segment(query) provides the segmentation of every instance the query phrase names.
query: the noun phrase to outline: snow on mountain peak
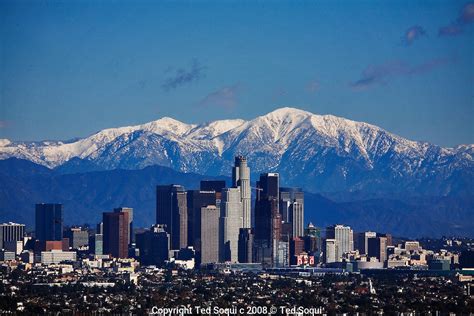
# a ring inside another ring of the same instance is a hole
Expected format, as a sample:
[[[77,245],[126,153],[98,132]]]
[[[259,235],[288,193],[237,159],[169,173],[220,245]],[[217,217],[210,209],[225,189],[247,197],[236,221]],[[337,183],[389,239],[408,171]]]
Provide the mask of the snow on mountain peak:
[[[170,132],[175,134],[181,136],[185,134],[197,125],[187,124],[169,117],[163,117],[163,118],[141,125],[136,127],[157,134],[168,133]]]
[[[11,142],[5,139],[0,139],[0,159],[15,157],[25,159],[51,167],[59,166],[74,157],[89,160],[106,169],[121,168],[141,168],[155,164],[169,166],[181,171],[204,173],[211,171],[218,174],[226,171],[231,163],[228,159],[238,153],[247,154],[256,171],[275,170],[287,165],[297,169],[306,166],[305,172],[324,172],[324,155],[339,155],[336,161],[352,160],[362,164],[364,168],[376,168],[379,159],[392,159],[400,164],[393,170],[416,170],[429,155],[433,161],[447,157],[454,157],[464,164],[473,164],[473,145],[448,149],[426,143],[411,141],[388,132],[376,126],[329,115],[318,115],[291,107],[283,107],[249,121],[238,119],[220,120],[199,124],[189,124],[167,117],[139,125],[105,129],[85,138],[69,142],[38,142],[34,143],[20,142]]]
[[[273,120],[283,121],[286,120],[303,119],[313,115],[315,115],[307,111],[301,110],[296,108],[288,107],[283,107],[275,110],[271,112],[259,117],[260,118],[265,118]]]
[[[11,142],[11,141],[7,139],[0,139],[0,147],[6,146],[12,143]]]
[[[220,120],[209,122],[195,126],[193,129],[192,128],[186,136],[197,139],[211,139],[229,131],[244,124],[246,121],[239,119],[230,119],[226,120]]]

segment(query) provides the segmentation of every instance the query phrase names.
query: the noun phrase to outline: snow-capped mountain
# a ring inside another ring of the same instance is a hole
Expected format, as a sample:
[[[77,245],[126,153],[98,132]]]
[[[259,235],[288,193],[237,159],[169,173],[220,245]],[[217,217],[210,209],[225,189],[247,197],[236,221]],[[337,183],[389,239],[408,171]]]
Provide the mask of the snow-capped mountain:
[[[429,143],[411,141],[390,133],[376,126],[329,115],[318,115],[292,108],[282,108],[249,121],[239,120],[221,120],[199,125],[183,123],[167,117],[142,125],[105,129],[86,138],[71,142],[12,142],[6,139],[0,140],[0,159],[15,157],[25,159],[52,168],[80,160],[105,169],[137,169],[156,164],[170,167],[179,171],[213,175],[229,175],[235,154],[247,155],[253,173],[279,171],[284,184],[301,186],[308,190],[321,192],[364,191],[440,195],[474,192],[474,145],[464,145],[453,148],[443,148]]]

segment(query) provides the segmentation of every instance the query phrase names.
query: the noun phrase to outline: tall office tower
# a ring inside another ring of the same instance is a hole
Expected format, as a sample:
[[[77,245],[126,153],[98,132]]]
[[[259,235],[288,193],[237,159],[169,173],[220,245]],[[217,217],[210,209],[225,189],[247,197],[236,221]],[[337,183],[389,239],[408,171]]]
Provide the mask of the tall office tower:
[[[252,263],[253,261],[253,252],[254,234],[253,229],[249,228],[241,228],[239,232],[238,249],[238,262],[241,263]]]
[[[327,227],[326,234],[326,238],[331,239],[336,239],[336,259],[338,262],[342,261],[343,254],[348,252],[353,251],[353,233],[352,229],[348,226],[340,225],[335,225]]]
[[[387,238],[385,237],[377,237],[373,238],[369,238],[368,241],[368,253],[367,251],[368,257],[373,257],[377,258],[380,262],[385,262],[387,259]]]
[[[319,255],[323,250],[323,246],[321,236],[321,229],[315,226],[310,222],[305,230],[305,235],[306,237],[310,237],[310,240],[315,239],[316,244],[315,246]],[[304,247],[307,247],[307,249],[312,245],[308,244]],[[309,241],[310,243],[313,241]],[[311,250],[307,250],[308,251],[310,251]]]
[[[263,199],[256,201],[255,214],[255,239],[260,240],[264,240],[269,243],[271,242],[272,238],[272,228],[274,223],[273,219],[276,215],[280,215],[278,212],[278,201],[274,198],[271,197],[267,199]]]
[[[278,173],[265,173],[260,175],[260,179],[257,182],[255,208],[255,239],[271,241],[272,218],[279,213],[278,196],[279,198],[279,177]]]
[[[103,235],[101,234],[94,234],[89,237],[89,253],[95,255],[103,255]]]
[[[256,198],[257,200],[270,198],[271,197],[276,198],[279,202],[279,173],[262,173],[257,183],[257,191]]]
[[[117,213],[121,212],[125,212],[128,213],[129,217],[129,236],[127,242],[129,247],[133,242],[134,241],[133,222],[133,208],[125,207],[120,207],[118,208],[114,208],[114,210],[113,211]]]
[[[0,250],[5,248],[5,243],[7,242],[18,241],[23,241],[24,236],[25,226],[24,224],[20,224],[9,222],[10,223],[6,223],[0,224]]]
[[[304,252],[304,240],[299,237],[292,237],[289,244],[290,260],[290,264],[292,265],[296,265],[297,263],[297,258],[300,254]]]
[[[356,249],[359,250],[360,255],[361,254],[368,254],[368,239],[377,237],[377,234],[374,232],[367,231],[369,232],[365,232],[357,233],[354,241],[357,245]]]
[[[198,253],[196,240],[200,238],[201,230],[201,218],[200,216],[201,208],[210,205],[216,205],[216,192],[212,190],[213,191],[191,190],[187,190],[187,204],[188,234],[188,245],[193,246]]]
[[[291,204],[294,202],[298,202],[302,207],[304,213],[304,191],[300,188],[285,187],[281,187],[279,192],[280,196],[280,213],[284,222],[291,222],[290,217],[291,216],[290,211]],[[302,235],[296,235],[301,237]]]
[[[387,246],[393,246],[393,242],[392,238],[393,239],[391,234],[383,233],[384,234],[380,233],[377,233],[376,236],[379,237],[386,237],[387,239]]]
[[[251,228],[251,198],[250,175],[250,170],[248,166],[246,157],[241,156],[237,156],[235,159],[235,164],[233,168],[232,175],[232,187],[240,187],[242,205],[243,217],[243,228]]]
[[[116,258],[127,258],[128,256],[129,221],[128,216],[128,212],[103,212],[103,228],[104,232],[103,239],[103,250],[104,254],[109,254]]]
[[[170,236],[165,230],[164,225],[158,224],[151,227],[150,230],[140,233],[136,235],[136,244],[139,251],[140,263],[144,265],[154,265],[161,266],[169,259],[170,245]]]
[[[325,239],[324,242],[324,248],[323,252],[324,256],[324,262],[326,263],[330,263],[337,262],[337,243],[335,239]]]
[[[156,218],[156,223],[166,225],[165,230],[170,234],[171,242],[171,249],[177,250],[187,247],[188,238],[187,236],[188,230],[187,226],[188,222],[187,217],[187,195],[183,186],[179,185],[157,185]]]
[[[202,225],[200,231],[200,235],[198,240],[199,248],[199,252],[196,248],[196,253],[198,264],[202,264],[213,263],[219,262],[219,241],[220,243],[219,232],[220,232],[219,225],[220,209],[213,205],[208,205],[200,209],[200,224]]]
[[[302,238],[304,241],[304,248],[307,253],[312,255],[317,254],[320,249],[318,246],[318,241],[316,237],[305,235],[307,236],[302,237]]]
[[[240,188],[225,188],[222,192],[222,198],[220,210],[220,252],[222,260],[220,261],[225,261],[238,262],[238,241],[239,231],[242,226],[242,206]]]
[[[278,211],[278,201],[275,197],[270,197],[256,201],[255,224],[255,233],[254,256],[255,261],[266,265],[270,265],[274,263],[277,255],[279,242],[281,237],[281,216]]]
[[[271,241],[272,247],[272,262],[275,264],[278,260],[278,254],[279,244],[281,240],[281,235],[282,225],[281,214],[279,214],[277,209],[275,208],[274,207],[272,214],[271,237],[272,237]],[[276,202],[275,204],[278,206],[278,202],[276,200],[272,200]]]
[[[89,235],[87,230],[83,229],[80,227],[71,227],[64,232],[64,237],[69,239],[69,247],[73,249],[78,249],[89,244]]]
[[[41,204],[36,204],[35,217],[35,233],[36,239],[44,241],[61,241],[63,236],[63,213],[62,204],[47,204],[43,203]]]
[[[255,208],[255,238],[254,257],[256,262],[260,262],[266,265],[275,263],[276,258],[278,251],[278,245],[281,235],[281,216],[279,212],[279,177],[278,173],[265,173],[260,175],[260,179],[257,182]]]
[[[290,251],[289,246],[290,242],[286,241],[279,241],[278,244],[278,251],[276,259],[274,263],[274,266],[279,267],[288,267],[290,264]]]
[[[299,237],[304,235],[304,204],[301,203],[297,201],[293,201],[290,205],[289,212],[289,220],[292,225],[292,233],[293,237]]]

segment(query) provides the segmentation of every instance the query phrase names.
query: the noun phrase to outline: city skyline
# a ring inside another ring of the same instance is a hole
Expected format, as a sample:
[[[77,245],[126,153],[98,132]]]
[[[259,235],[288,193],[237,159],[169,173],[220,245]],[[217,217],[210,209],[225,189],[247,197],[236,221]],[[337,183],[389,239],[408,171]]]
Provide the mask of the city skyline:
[[[105,128],[134,125],[167,116],[192,124],[226,118],[249,119],[283,106],[294,106],[320,114],[330,114],[377,125],[409,139],[427,141],[444,146],[474,143],[474,131],[469,117],[474,116],[472,102],[474,40],[472,3],[461,1],[436,1],[414,4],[410,1],[374,3],[354,2],[279,2],[274,4],[229,2],[225,4],[210,1],[203,5],[185,2],[162,3],[120,1],[112,3],[3,1],[1,5],[3,53],[1,83],[0,138],[29,141],[48,139],[64,140],[88,135]],[[47,124],[53,118],[56,124]]]
[[[251,315],[474,315],[474,84],[474,0],[297,0],[203,0],[0,0],[0,315]]]

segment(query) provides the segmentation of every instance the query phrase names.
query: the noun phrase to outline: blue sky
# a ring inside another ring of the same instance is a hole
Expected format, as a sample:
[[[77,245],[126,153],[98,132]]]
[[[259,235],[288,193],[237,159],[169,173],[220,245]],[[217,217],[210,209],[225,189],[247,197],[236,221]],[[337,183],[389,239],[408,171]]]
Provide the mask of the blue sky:
[[[474,4],[464,1],[239,1],[174,1],[14,1],[2,0],[0,5],[0,138],[19,140],[67,139],[86,136],[103,128],[139,124],[167,116],[189,123],[196,123],[225,118],[249,119],[283,106],[292,106],[320,114],[331,114],[374,124],[407,138],[428,141],[445,146],[474,143]]]

